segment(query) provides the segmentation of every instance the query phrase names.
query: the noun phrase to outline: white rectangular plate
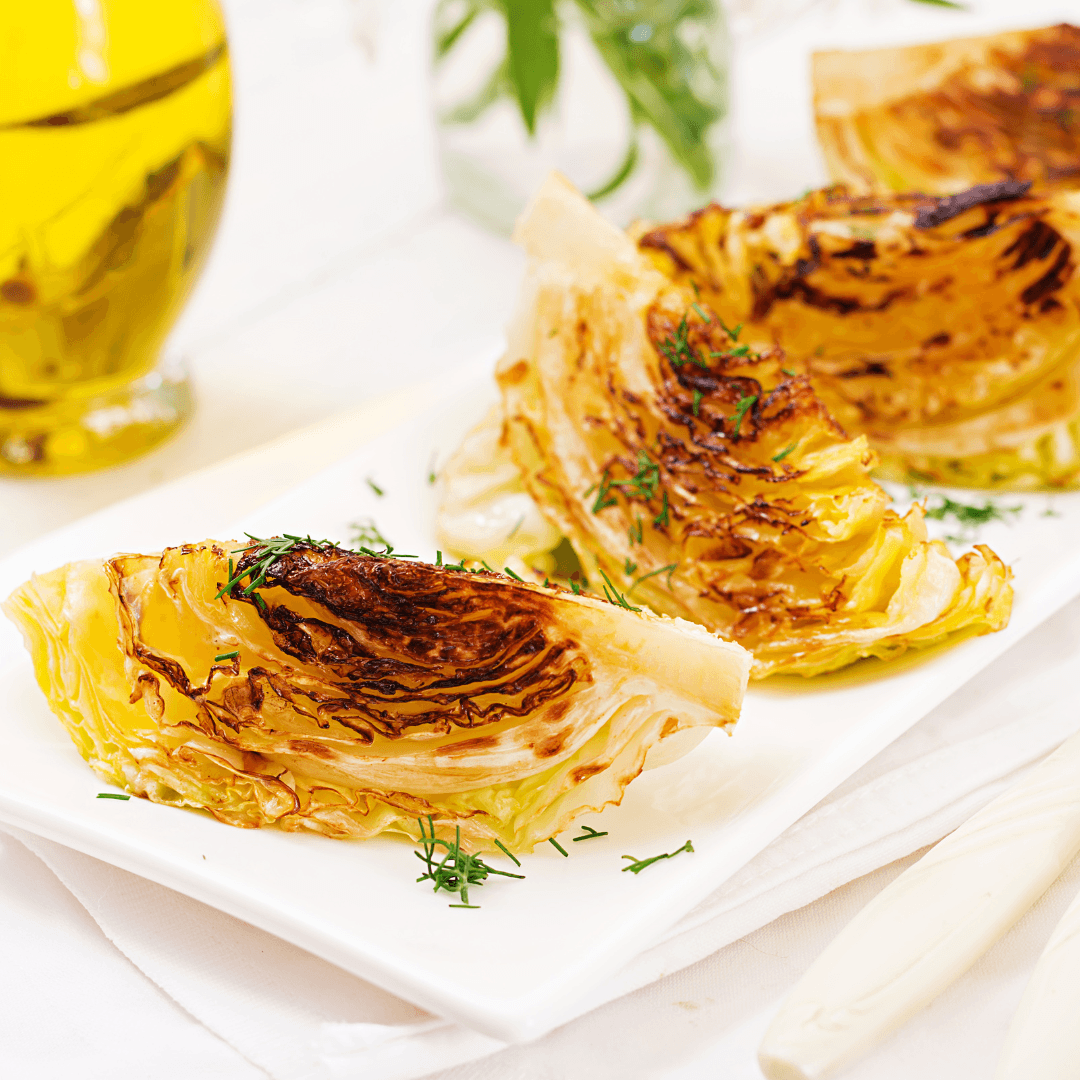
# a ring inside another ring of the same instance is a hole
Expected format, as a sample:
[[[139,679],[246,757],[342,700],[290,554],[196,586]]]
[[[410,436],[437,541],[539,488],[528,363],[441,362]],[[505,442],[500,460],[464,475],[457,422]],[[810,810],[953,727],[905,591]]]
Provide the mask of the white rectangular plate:
[[[16,632],[4,621],[0,634],[0,818],[162,883],[261,927],[429,1009],[507,1042],[534,1038],[566,1019],[589,990],[641,951],[853,772],[1080,590],[1080,494],[1005,497],[1001,504],[1023,506],[1021,513],[983,528],[978,539],[993,546],[1016,570],[1016,603],[1007,630],[888,664],[866,661],[840,674],[809,680],[779,677],[752,689],[733,737],[715,733],[683,760],[643,775],[631,785],[623,804],[588,820],[610,835],[581,844],[562,837],[569,859],[548,846],[523,859],[526,881],[495,878],[470,895],[481,910],[450,909],[446,897],[415,881],[418,865],[410,845],[394,838],[350,843],[275,830],[234,830],[204,815],[138,801],[97,800],[103,785],[81,760],[40,696]],[[427,482],[433,459],[443,462],[494,396],[489,374],[462,380],[430,410],[378,439],[239,522],[220,514],[228,493],[209,493],[194,482],[137,498],[54,534],[0,564],[0,596],[29,576],[75,558],[198,540],[293,532],[348,540],[351,522],[368,515],[399,550],[432,559],[437,490]],[[690,839],[695,849],[635,875],[621,872],[623,854],[644,857],[676,849]]]

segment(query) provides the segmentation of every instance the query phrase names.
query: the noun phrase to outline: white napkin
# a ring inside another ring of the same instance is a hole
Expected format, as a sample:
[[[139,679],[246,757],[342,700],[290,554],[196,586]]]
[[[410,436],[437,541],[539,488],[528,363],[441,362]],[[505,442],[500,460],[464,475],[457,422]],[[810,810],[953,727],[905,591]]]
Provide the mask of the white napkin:
[[[1074,601],[968,686],[963,688],[804,817],[620,973],[596,990],[580,1010],[582,1014],[697,962],[777,918],[940,838],[1000,791],[1020,771],[1042,758],[1080,726],[1072,688],[1080,646],[1080,603]],[[275,1080],[409,1080],[504,1050],[502,1043],[437,1018],[274,937],[165,888],[48,841],[12,830],[68,887],[119,950],[187,1012]],[[578,1062],[598,1055],[585,1021],[570,1025],[580,1042]],[[558,1030],[539,1042],[535,1052],[564,1040]],[[498,1076],[498,1058],[483,1073]]]

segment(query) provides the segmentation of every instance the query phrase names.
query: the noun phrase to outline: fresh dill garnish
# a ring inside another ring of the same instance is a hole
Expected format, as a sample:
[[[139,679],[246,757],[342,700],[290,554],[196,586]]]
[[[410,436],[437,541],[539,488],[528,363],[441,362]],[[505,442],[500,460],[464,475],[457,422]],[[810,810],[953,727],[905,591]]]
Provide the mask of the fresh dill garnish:
[[[642,544],[643,540],[643,524],[641,516],[638,515],[635,524],[631,525],[628,530],[629,540],[631,545],[638,544]]]
[[[557,336],[558,332],[558,328],[552,328],[547,335],[549,339]]]
[[[908,471],[908,477],[912,480],[921,483],[936,483],[936,477],[909,466]]]
[[[1023,506],[1000,507],[989,499],[983,505],[963,504],[945,496],[935,496],[942,501],[925,511],[925,517],[932,520],[943,521],[947,518],[951,518],[966,529],[973,529],[993,521],[1007,521],[1006,514],[1018,514],[1023,510]]]
[[[627,556],[624,563],[624,571],[627,576],[632,576],[637,567],[638,564],[634,562]]]
[[[630,595],[641,583],[650,578],[665,573],[669,573],[669,588],[670,586],[670,573],[678,568],[678,563],[672,563],[644,574],[636,580],[628,591]]]
[[[352,531],[351,539],[354,544],[361,545],[371,548],[377,546],[385,547],[389,552],[393,547],[378,528],[372,518],[365,518],[353,523],[350,527]]]
[[[508,535],[506,539],[512,539],[525,521],[526,515],[522,514]]]
[[[742,322],[733,328],[729,328],[726,324],[723,319],[718,317],[718,321],[723,330],[724,330],[732,341],[738,341],[739,336],[743,328]]]
[[[1051,507],[1047,507],[1040,516],[1045,517],[1062,517],[1061,512]]]
[[[232,554],[243,553],[257,556],[253,565],[230,575],[229,579],[213,599],[221,598],[227,591],[231,596],[233,588],[247,578],[251,579],[241,593],[242,598],[254,595],[255,603],[265,612],[265,603],[255,590],[264,583],[268,572],[276,561],[302,544],[318,548],[336,548],[340,546],[334,541],[325,539],[317,541],[308,536],[304,537],[288,534],[268,539],[259,538],[245,532],[251,542],[241,548],[233,549]]]
[[[641,608],[630,605],[626,598],[619,592],[603,569],[598,567],[599,571],[604,581],[604,592],[609,602],[615,605],[631,611],[640,612]]]
[[[365,481],[377,497],[384,497],[385,492],[371,477],[367,477]]]
[[[693,397],[692,412],[695,417],[699,416],[699,409],[703,394],[700,390],[694,389],[693,392]]]
[[[113,793],[98,793],[95,798],[102,799],[110,799],[124,801],[128,801],[131,797],[130,795]]]
[[[436,561],[435,565],[440,568],[443,564],[443,558],[441,550],[436,550]]]
[[[215,663],[227,660],[236,659],[239,655],[239,651],[234,651],[217,655],[213,658]]]
[[[622,872],[629,871],[636,875],[652,864],[662,860],[671,858],[683,852],[693,853],[694,849],[689,839],[683,846],[672,852],[662,854],[649,858],[640,860],[628,855],[623,855],[622,858],[631,860],[630,864],[622,868]]]
[[[520,577],[517,573],[507,566],[504,566],[504,573],[515,580],[524,583],[524,579]]]
[[[460,846],[460,826],[456,826],[455,841],[451,843],[436,837],[432,815],[428,815],[427,820],[430,833],[425,829],[424,818],[417,818],[421,832],[420,842],[424,853],[413,852],[426,865],[426,872],[417,878],[417,882],[432,880],[434,884],[433,892],[442,890],[459,895],[462,903],[447,905],[451,907],[476,907],[469,904],[468,888],[483,885],[489,874],[521,879],[525,876],[490,868],[480,856],[463,852]],[[435,846],[446,848],[446,852],[442,859],[436,863]]]
[[[684,313],[674,335],[669,334],[659,346],[659,350],[669,361],[674,368],[678,368],[689,362],[708,370],[708,363],[697,352],[688,339],[689,327],[686,313]]]
[[[580,825],[585,835],[581,835],[572,838],[572,842],[576,842],[600,837],[608,835],[608,831],[598,831],[587,825]]]
[[[581,589],[579,584],[575,579],[571,579],[570,584],[572,591],[575,595],[581,595]]]
[[[481,564],[485,570],[493,574],[498,574],[485,560],[480,560]]]
[[[775,455],[770,459],[775,463],[779,463],[796,449],[798,445],[798,441],[796,441]]]
[[[750,346],[743,344],[727,350],[719,351],[710,351],[709,355],[713,358],[742,358],[750,355]]]
[[[498,839],[494,839],[494,843],[504,852],[515,864],[520,867],[521,863],[514,854],[507,849]]]
[[[758,395],[743,396],[736,405],[736,410],[734,414],[728,418],[734,422],[734,430],[733,434],[735,438],[739,438],[740,434],[741,424],[746,414],[758,400]]]
[[[699,315],[706,324],[710,324],[711,320],[710,316],[701,308],[699,304],[695,302],[691,306],[694,311]]]
[[[786,368],[780,368],[781,372],[785,375],[792,377],[796,376],[796,371]]]
[[[654,527],[659,528],[669,525],[669,507],[667,491],[663,490],[662,507],[659,513],[654,517],[653,522]]]
[[[548,842],[554,846],[564,857],[568,857],[568,853],[558,842],[553,836]]]
[[[631,497],[642,497],[649,501],[656,495],[660,481],[660,467],[650,459],[644,450],[638,450],[637,473],[629,480],[611,481],[608,487],[627,487],[626,496]]]
[[[592,513],[596,514],[609,507],[617,504],[617,499],[610,492],[613,483],[608,472],[605,471],[599,483],[599,488],[592,509]],[[584,497],[588,497],[592,490],[596,490],[596,484],[586,492]]]

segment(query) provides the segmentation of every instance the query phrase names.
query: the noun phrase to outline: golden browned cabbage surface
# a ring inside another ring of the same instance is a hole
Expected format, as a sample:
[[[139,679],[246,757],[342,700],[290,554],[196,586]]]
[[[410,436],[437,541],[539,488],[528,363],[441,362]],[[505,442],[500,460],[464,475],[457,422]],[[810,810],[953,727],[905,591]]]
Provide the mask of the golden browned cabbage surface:
[[[907,47],[856,51],[818,52],[813,59],[814,103],[818,135],[831,176],[856,191],[889,190],[952,194],[976,184],[1009,179],[1032,181],[1040,188],[1080,187],[1080,27],[1064,25]]]
[[[517,230],[530,256],[530,270],[505,357],[498,370],[509,449],[535,502],[573,546],[594,589],[614,587],[657,610],[697,621],[753,651],[755,677],[784,671],[812,675],[867,656],[892,657],[910,646],[934,644],[959,631],[985,632],[1005,625],[1011,602],[1008,570],[985,546],[954,562],[941,543],[928,542],[920,507],[901,517],[888,508],[889,498],[868,476],[876,458],[863,437],[849,438],[829,415],[804,376],[786,374],[782,353],[753,354],[737,344],[704,298],[659,274],[626,236],[609,225],[564,180],[550,179]]]
[[[645,232],[639,243],[670,280],[699,288],[702,296],[729,321],[745,323],[744,337],[781,346],[846,430],[865,433],[881,456],[885,474],[961,485],[1015,488],[1074,484],[1080,476],[1080,283],[1076,271],[1080,224],[1080,193],[1031,194],[1024,183],[1002,182],[948,197],[913,195],[851,196],[841,187],[812,192],[794,202],[734,211],[714,204],[682,221]]]
[[[230,544],[206,543],[72,564],[26,582],[3,605],[26,637],[40,686],[81,753],[102,777],[157,802],[205,809],[222,821],[247,828],[269,824],[341,837],[367,837],[386,830],[418,835],[417,817],[432,814],[439,834],[453,836],[456,825],[470,843],[496,839],[524,851],[563,829],[578,814],[620,801],[624,788],[642,770],[649,749],[679,731],[731,726],[738,718],[749,669],[749,654],[695,626],[504,577],[302,544],[273,563],[262,586],[248,597],[239,586],[219,596],[230,575]],[[253,565],[249,552],[237,569]]]

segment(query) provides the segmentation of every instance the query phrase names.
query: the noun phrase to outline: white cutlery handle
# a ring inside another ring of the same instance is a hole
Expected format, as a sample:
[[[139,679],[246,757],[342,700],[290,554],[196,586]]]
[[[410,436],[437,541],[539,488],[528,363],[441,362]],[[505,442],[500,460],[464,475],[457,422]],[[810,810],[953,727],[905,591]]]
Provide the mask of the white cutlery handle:
[[[1035,902],[1080,850],[1080,735],[1074,736],[1024,778],[937,845],[868,904],[815,961],[783,1005],[766,1034],[758,1054],[762,1071],[769,1080],[819,1080],[857,1058],[931,1001],[965,971]]]
[[[1080,1076],[1080,896],[1078,896],[1058,924],[1036,966],[1010,1027],[994,1080],[1078,1080]]]

